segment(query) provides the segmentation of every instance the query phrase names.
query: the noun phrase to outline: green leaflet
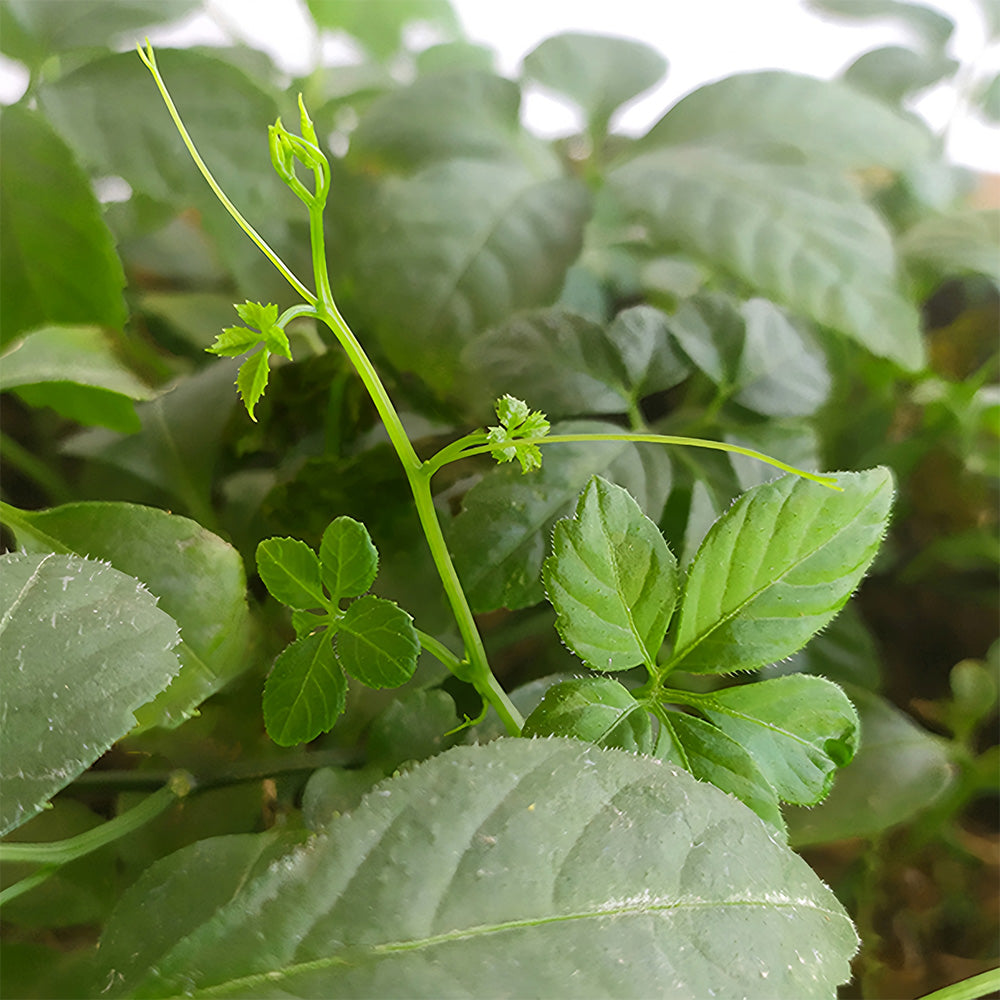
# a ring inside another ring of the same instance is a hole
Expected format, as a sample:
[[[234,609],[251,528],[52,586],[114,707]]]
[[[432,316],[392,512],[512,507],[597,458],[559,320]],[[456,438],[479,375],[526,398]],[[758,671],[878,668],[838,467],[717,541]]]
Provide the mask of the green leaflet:
[[[601,746],[649,754],[653,747],[652,730],[648,711],[618,681],[605,677],[584,677],[556,683],[547,690],[539,704],[526,720],[522,732],[525,737],[554,735],[569,736]]]
[[[711,528],[690,567],[681,603],[673,653],[667,668],[697,672],[726,673],[763,667],[795,652],[841,609],[870,565],[886,529],[893,493],[891,473],[883,467],[864,472],[839,474],[840,493],[789,475],[746,492]]]
[[[414,673],[421,646],[410,615],[390,601],[370,595],[361,596],[342,611],[340,602],[363,593],[375,580],[379,556],[364,525],[344,515],[332,521],[324,532],[318,556],[305,542],[290,538],[271,538],[260,543],[257,550],[258,571],[271,596],[293,609],[293,624],[298,638],[278,656],[264,689],[264,714],[267,731],[274,741],[285,746],[308,741],[331,728],[345,708],[347,685],[345,671],[370,687],[396,687],[406,682]]]
[[[848,698],[838,686],[820,677],[801,675],[790,676],[731,687],[697,699],[695,704],[713,723],[750,753],[757,766],[784,801],[796,804],[812,805],[824,798],[832,785],[837,768],[849,763],[858,748],[859,728],[857,714]]]
[[[4,651],[2,661],[3,725],[0,735],[4,790],[0,820],[0,833],[7,833],[40,810],[49,798],[79,775],[135,725],[134,710],[156,696],[181,669],[174,648],[178,640],[177,626],[139,581],[103,563],[73,555],[8,553],[0,558],[0,630]]]
[[[644,662],[651,674],[674,608],[677,591],[677,562],[655,524],[646,517],[626,490],[595,476],[581,495],[574,518],[559,521],[555,527],[552,550],[543,567],[543,578],[548,598],[558,614],[557,628],[565,643],[591,667],[603,670],[624,670]]]
[[[857,937],[839,902],[806,865],[742,804],[666,763],[565,739],[505,739],[483,746],[454,748],[375,787],[350,814],[332,818],[318,834],[265,868],[250,841],[230,838],[193,845],[153,865],[124,896],[103,938],[94,983],[111,984],[107,996],[166,997],[182,992],[220,996],[429,997],[483,995],[484,985],[502,983],[507,994],[564,997],[577,979],[621,998],[660,996],[667,981],[674,997],[695,1000],[717,993],[760,997],[762,980],[772,1000],[826,1000],[847,977]],[[164,929],[149,943],[140,914],[152,894],[165,901]],[[246,874],[234,883],[234,868]]]

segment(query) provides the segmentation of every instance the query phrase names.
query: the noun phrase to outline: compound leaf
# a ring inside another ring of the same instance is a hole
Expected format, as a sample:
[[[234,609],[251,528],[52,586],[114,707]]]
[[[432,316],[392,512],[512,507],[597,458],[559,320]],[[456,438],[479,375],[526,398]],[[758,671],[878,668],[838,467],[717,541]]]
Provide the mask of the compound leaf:
[[[346,671],[371,688],[396,687],[406,682],[413,675],[420,650],[420,643],[410,616],[393,602],[367,594],[351,604],[338,625],[337,642],[337,653]]]
[[[652,671],[677,599],[677,563],[656,525],[646,517],[627,491],[595,475],[581,495],[573,518],[558,521],[553,532],[552,553],[543,564],[543,580],[548,598],[558,614],[556,626],[564,642],[591,667],[601,670],[624,670],[643,663]]]
[[[290,608],[304,610],[326,606],[329,602],[322,585],[320,561],[315,552],[303,541],[291,538],[268,538],[259,543],[256,555],[257,568],[263,582],[273,597]]]
[[[834,995],[836,984],[846,980],[858,938],[840,903],[807,866],[742,804],[667,763],[565,739],[502,740],[486,745],[454,748],[378,785],[357,807],[267,868],[254,864],[235,888],[226,874],[227,894],[218,891],[209,843],[195,844],[153,865],[123,897],[99,951],[110,963],[139,947],[144,961],[112,977],[113,963],[95,973],[110,996],[159,997],[206,991],[219,995],[353,997],[482,995],[485,984],[500,984],[509,996],[567,996],[569,983],[584,981],[593,991],[625,998],[659,996],[668,982],[672,997],[696,1000],[712,995],[763,996],[773,1000],[817,1000]],[[157,933],[151,950],[140,914],[151,897],[170,900],[169,935]]]
[[[340,516],[330,523],[323,533],[319,553],[322,581],[334,601],[363,594],[372,584],[377,574],[378,554],[365,525],[347,516]]]
[[[525,737],[540,736],[568,736],[601,746],[648,754],[652,751],[653,743],[650,716],[646,708],[638,703],[623,685],[609,677],[583,677],[556,683],[547,689],[541,701],[525,721],[521,735]]]
[[[893,495],[892,476],[887,468],[880,467],[862,472],[839,474],[840,493],[791,475],[748,490],[710,529],[691,565],[681,603],[673,656],[667,669],[720,673],[759,668],[796,652],[841,609],[870,565],[886,529]]]
[[[294,641],[277,657],[264,687],[263,706],[265,726],[272,740],[283,747],[309,741],[332,728],[346,705],[347,680],[334,654],[327,631],[319,631]]]
[[[857,712],[841,688],[824,678],[799,674],[727,688],[698,699],[696,705],[710,720],[751,754],[757,766],[784,801],[802,805],[814,805],[830,791],[837,769],[849,763],[858,749],[859,725]]]
[[[6,833],[37,813],[49,798],[84,771],[135,724],[134,711],[164,689],[181,668],[174,649],[178,639],[177,625],[139,581],[105,564],[73,555],[8,553],[0,557],[0,631],[4,652],[0,666],[2,695],[0,741],[4,789],[0,812],[0,834]]]

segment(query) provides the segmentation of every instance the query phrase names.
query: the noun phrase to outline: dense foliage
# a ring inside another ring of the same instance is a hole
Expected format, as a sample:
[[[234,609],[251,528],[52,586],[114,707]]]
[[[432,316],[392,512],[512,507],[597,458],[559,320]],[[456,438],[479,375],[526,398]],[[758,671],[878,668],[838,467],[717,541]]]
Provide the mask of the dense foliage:
[[[996,85],[947,58],[951,21],[920,6],[821,0],[826,14],[896,17],[913,45],[870,51],[833,82],[776,71],[734,75],[688,94],[639,139],[614,131],[615,112],[664,77],[667,62],[643,42],[568,33],[541,42],[513,81],[495,74],[490,50],[464,41],[447,0],[308,0],[317,31],[349,35],[360,57],[290,81],[255,48],[130,49],[143,32],[198,10],[198,1],[54,3],[11,0],[0,8],[0,48],[31,71],[26,95],[0,115],[0,388],[3,392],[2,721],[3,996],[757,996],[912,995],[989,970],[995,941],[997,750],[989,738],[997,697],[998,212],[975,207],[977,178],[945,162],[940,139],[904,107],[912,93],[951,80],[978,115],[997,116]],[[546,142],[521,125],[521,97],[533,87],[561,96],[579,112],[579,134]]]

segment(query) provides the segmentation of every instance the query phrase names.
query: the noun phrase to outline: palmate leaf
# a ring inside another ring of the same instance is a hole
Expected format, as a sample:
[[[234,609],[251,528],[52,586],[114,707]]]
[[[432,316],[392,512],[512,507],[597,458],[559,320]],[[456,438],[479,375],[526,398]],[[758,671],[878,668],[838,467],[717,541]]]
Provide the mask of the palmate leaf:
[[[595,475],[581,495],[573,519],[560,520],[555,526],[551,553],[543,565],[543,580],[548,598],[558,614],[556,626],[565,643],[590,666],[602,670],[623,670],[644,663],[652,673],[674,607],[678,590],[676,561],[655,524],[647,518],[627,491]]]
[[[842,906],[806,865],[742,804],[669,764],[565,739],[517,740],[453,749],[377,786],[355,809],[270,866],[243,863],[244,877],[235,883],[232,864],[213,865],[212,848],[227,859],[234,839],[195,844],[153,865],[123,897],[102,941],[95,980],[108,996],[159,997],[210,992],[215,996],[308,997],[580,996],[580,991],[625,998],[669,995],[684,1000],[726,995],[795,1000],[829,998],[847,977],[857,938]],[[163,899],[166,906],[151,947],[142,916],[150,898]]]
[[[776,302],[856,340],[872,352],[914,370],[923,364],[923,348],[917,311],[898,289],[892,238],[884,222],[845,178],[820,166],[757,162],[717,146],[674,146],[639,155],[609,174],[609,191],[623,213],[645,227],[647,240],[655,250],[682,247],[729,271]]]
[[[838,686],[820,676],[792,675],[786,677],[731,687],[698,699],[697,706],[713,723],[750,753],[756,764],[783,801],[803,805],[812,805],[824,798],[831,788],[837,769],[849,763],[858,749],[859,727],[857,713],[848,698]]]
[[[0,632],[3,648],[0,669],[2,695],[0,741],[4,793],[0,807],[0,834],[6,833],[39,811],[48,799],[80,774],[135,725],[134,711],[164,689],[181,668],[173,649],[178,639],[177,625],[139,581],[103,563],[69,554],[34,555],[10,552],[0,558]]]
[[[716,673],[753,669],[775,662],[797,651],[842,608],[870,565],[886,529],[893,493],[890,470],[880,467],[863,472],[838,474],[841,493],[790,475],[747,491],[710,529],[690,567],[680,609],[673,654],[666,669]]]

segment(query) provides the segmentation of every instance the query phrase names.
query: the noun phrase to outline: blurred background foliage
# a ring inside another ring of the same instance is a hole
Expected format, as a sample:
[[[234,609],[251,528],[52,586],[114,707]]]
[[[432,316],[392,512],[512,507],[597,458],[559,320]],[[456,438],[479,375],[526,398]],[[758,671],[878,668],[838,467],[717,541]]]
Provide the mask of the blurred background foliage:
[[[327,217],[329,260],[339,307],[375,360],[422,453],[488,419],[494,396],[511,391],[553,418],[727,439],[816,470],[890,465],[899,483],[894,525],[870,579],[830,629],[774,673],[809,670],[844,683],[863,716],[863,748],[822,807],[788,815],[794,841],[852,911],[865,941],[847,996],[909,997],[994,966],[998,927],[997,748],[997,486],[1000,415],[997,342],[1000,263],[996,183],[945,161],[940,138],[906,108],[914,94],[951,79],[972,113],[998,121],[1000,86],[949,56],[950,19],[919,4],[815,0],[816,11],[857,21],[891,17],[908,26],[913,44],[869,51],[832,82],[775,71],[733,75],[685,97],[638,139],[615,131],[615,112],[666,74],[667,60],[641,42],[568,33],[542,42],[512,80],[497,74],[492,50],[466,41],[446,0],[308,0],[317,31],[350,38],[358,58],[293,79],[245,43],[158,52],[161,69],[196,144],[231,198],[299,275],[309,275],[307,222],[270,168],[265,129],[279,114],[292,123],[301,92],[331,155],[335,183]],[[191,16],[199,1],[9,0],[0,7],[0,51],[29,70],[27,92],[0,116],[0,372],[4,500],[27,511],[80,501],[132,501],[188,515],[243,553],[255,599],[253,643],[229,657],[231,683],[180,729],[150,729],[112,750],[107,767],[160,769],[250,758],[281,761],[261,733],[258,690],[287,626],[252,577],[255,544],[276,531],[315,543],[332,516],[363,518],[383,555],[379,592],[406,605],[427,632],[451,630],[396,462],[348,365],[307,322],[290,330],[295,361],[276,364],[255,424],[237,408],[233,364],[204,354],[243,297],[289,307],[293,293],[221,209],[188,158],[133,45],[147,30]],[[551,525],[594,471],[628,486],[683,560],[690,558],[711,520],[769,471],[721,453],[664,453],[632,448],[547,455],[544,481],[528,496],[533,535],[508,522],[520,488],[516,475],[471,463],[440,482],[439,500],[497,671],[509,687],[570,668],[531,574]],[[260,829],[297,806],[301,780],[286,776],[209,792],[172,819],[65,871],[5,913],[5,996],[50,995],[119,893],[152,859],[209,834]],[[421,728],[404,748],[385,734],[427,716],[406,707],[405,693],[352,690],[349,715],[319,746],[364,757],[380,773],[442,747]],[[578,109],[579,133],[551,142],[525,128],[519,111],[526,86],[540,86]],[[111,800],[82,790],[17,832],[26,839],[62,838],[94,824]],[[996,4],[981,0],[987,34],[1000,35]],[[496,537],[518,541],[516,557],[498,564]],[[426,664],[418,687],[442,681]]]

